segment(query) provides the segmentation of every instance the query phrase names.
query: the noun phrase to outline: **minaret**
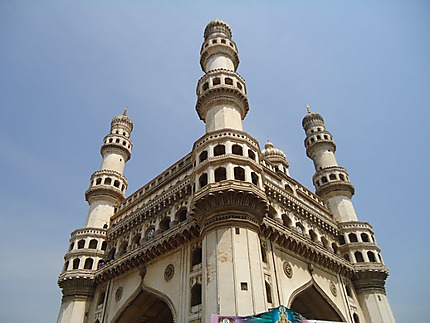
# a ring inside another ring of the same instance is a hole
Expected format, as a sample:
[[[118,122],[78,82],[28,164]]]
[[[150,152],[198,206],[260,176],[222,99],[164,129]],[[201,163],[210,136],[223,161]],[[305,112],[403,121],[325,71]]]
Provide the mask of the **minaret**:
[[[204,32],[204,42],[201,49],[200,56],[200,64],[202,69],[206,74],[198,81],[197,90],[196,90],[198,98],[196,109],[200,118],[205,122],[207,133],[223,129],[229,129],[242,130],[242,122],[249,108],[246,93],[245,81],[236,71],[239,64],[239,58],[237,48],[235,42],[231,39],[232,35],[230,28],[226,23],[220,20],[215,20],[208,24]]]
[[[231,38],[232,34],[228,24],[220,20],[214,20],[208,24],[204,32],[204,41],[200,55],[200,63],[205,75],[198,81],[196,110],[206,125],[206,134],[194,143],[192,155],[194,166],[192,180],[194,191],[190,214],[196,218],[200,226],[202,241],[203,270],[201,280],[203,285],[202,306],[202,322],[210,322],[210,314],[237,315],[247,315],[267,311],[267,305],[259,233],[259,224],[268,209],[267,198],[263,189],[262,170],[259,143],[242,129],[242,122],[249,108],[246,93],[245,81],[236,72],[239,60],[236,44]],[[191,288],[202,288],[194,284]]]
[[[112,121],[110,133],[105,137],[100,151],[103,158],[101,169],[91,176],[90,185],[85,194],[86,199],[89,204],[89,210],[86,223],[84,228],[75,230],[71,235],[69,249],[64,257],[65,261],[63,271],[59,278],[58,283],[62,289],[63,297],[57,323],[86,322],[86,315],[94,295],[94,273],[96,269],[104,264],[104,255],[106,248],[106,232],[110,222],[110,218],[114,212],[114,207],[124,199],[127,186],[127,180],[123,174],[124,166],[131,156],[132,143],[130,137],[133,126],[132,120],[126,116],[126,109],[123,114],[115,117]]]
[[[376,242],[372,226],[368,222],[359,222],[351,200],[354,193],[354,186],[350,183],[347,171],[343,168],[338,166],[335,156],[336,146],[330,133],[326,130],[324,121],[321,115],[310,111],[307,105],[308,114],[304,117],[302,124],[306,134],[305,143],[307,156],[313,160],[316,172],[313,177],[313,183],[316,189],[316,193],[327,203],[339,227],[340,235],[339,234],[340,252],[344,258],[353,264],[355,273],[352,281],[354,285],[366,322],[384,322],[394,323],[395,321],[385,290],[385,281],[388,276],[388,270],[382,260],[379,247]]]
[[[357,217],[351,199],[354,193],[354,186],[350,183],[348,174],[346,170],[338,165],[335,155],[336,147],[331,134],[326,130],[324,121],[321,115],[310,111],[307,105],[308,113],[303,119],[302,124],[306,134],[305,142],[306,152],[308,157],[313,160],[316,172],[313,177],[313,183],[316,189],[316,194],[328,203],[330,209],[333,213],[334,218],[339,222],[353,221],[357,221]]]

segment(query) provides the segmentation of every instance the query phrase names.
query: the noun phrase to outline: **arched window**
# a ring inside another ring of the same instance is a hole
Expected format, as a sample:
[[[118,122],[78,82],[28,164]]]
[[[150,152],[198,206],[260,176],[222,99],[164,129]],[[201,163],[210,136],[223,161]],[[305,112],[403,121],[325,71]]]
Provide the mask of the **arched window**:
[[[206,173],[203,173],[199,178],[199,182],[200,188],[202,188],[207,185],[208,181],[208,177]]]
[[[214,147],[214,156],[218,156],[226,154],[225,153],[225,146],[220,144],[218,144],[218,145]]]
[[[244,181],[245,179],[245,171],[241,166],[240,168],[239,166],[234,168],[234,178],[237,180]]]
[[[125,241],[120,245],[119,250],[119,256],[120,256],[126,253],[128,245],[127,241]]]
[[[97,178],[96,181],[96,185],[100,185],[102,181],[102,179],[101,178]]]
[[[265,280],[265,285],[267,301],[268,303],[272,303],[272,292],[270,284],[266,281]]]
[[[290,185],[286,184],[285,186],[285,190],[291,194],[295,193],[293,191],[293,190]]]
[[[363,242],[369,242],[369,236],[365,233],[361,233],[361,238]]]
[[[324,248],[328,249],[329,245],[329,243],[327,239],[323,236],[321,237],[321,241],[322,243]]]
[[[236,144],[232,146],[232,153],[236,155],[241,155],[242,157],[243,153],[243,150],[241,146]]]
[[[161,222],[160,220],[159,228],[161,231],[161,232],[165,231],[169,229],[170,222],[170,218],[169,217],[165,217]]]
[[[251,172],[251,179],[253,184],[257,186],[258,186],[259,179],[258,175],[254,172]]]
[[[114,183],[114,187],[119,188],[120,184],[121,183],[117,180],[115,180]]]
[[[199,157],[199,161],[202,162],[208,158],[208,154],[207,151],[204,151],[200,153]]]
[[[345,237],[343,235],[339,235],[338,239],[340,244],[340,245],[344,245],[345,243]]]
[[[73,241],[69,246],[69,251],[73,249],[74,245]]]
[[[111,180],[112,182],[111,178],[107,177],[106,179],[105,177],[104,184],[107,185],[111,185]]]
[[[334,253],[337,254],[338,252],[338,248],[337,244],[333,242],[331,245]]]
[[[105,265],[105,261],[102,259],[101,259],[98,261],[97,268],[100,268],[104,266]]]
[[[81,259],[77,258],[73,260],[73,269],[77,269],[79,268],[80,260]]]
[[[251,150],[249,148],[248,153],[248,157],[254,160],[255,160],[255,153]]]
[[[282,214],[282,218],[284,226],[289,227],[291,227],[292,223],[291,219],[286,215],[288,214]]]
[[[96,239],[92,239],[91,241],[90,239],[89,245],[89,249],[97,249],[98,241]]]
[[[322,184],[323,183],[327,183],[328,181],[326,177],[324,175],[321,179]]]
[[[138,233],[133,237],[132,242],[132,244],[135,246],[139,246],[140,244],[141,237],[140,233]]]
[[[335,174],[330,174],[329,176],[330,180],[336,180],[337,179]]]
[[[344,254],[344,256],[343,256],[345,260],[349,261],[350,263],[350,259],[349,254]]]
[[[183,208],[179,210],[176,216],[176,219],[180,222],[182,222],[186,220],[187,216],[187,212],[186,208]]]
[[[69,261],[66,261],[63,267],[63,272],[67,271],[69,265]]]
[[[349,241],[352,243],[354,242],[358,242],[358,241],[357,237],[355,233],[351,233],[347,236],[349,237]]]
[[[107,242],[105,241],[103,241],[101,246],[101,250],[106,250],[107,248]]]
[[[191,307],[199,305],[202,303],[202,288],[200,284],[198,283],[196,283],[191,289]]]
[[[309,233],[310,237],[313,242],[318,242],[318,238],[316,234],[313,230],[310,230]]]
[[[89,269],[91,270],[93,266],[93,262],[94,262],[92,258],[87,258],[85,261],[84,265],[84,269]]]
[[[376,262],[375,254],[371,251],[368,251],[367,254],[368,257],[370,262]]]
[[[220,78],[216,77],[218,78],[214,78],[212,82],[214,86],[217,85],[219,85],[221,83]]]
[[[78,249],[80,249],[84,248],[85,244],[85,240],[82,239],[78,241]]]
[[[207,90],[209,87],[209,83],[207,82],[205,82],[202,87],[203,91]]]
[[[230,78],[225,78],[225,84],[229,85],[233,85],[233,80]]]
[[[339,176],[340,180],[345,181],[345,178],[343,174],[339,174]]]
[[[215,170],[215,182],[218,182],[222,180],[226,180],[226,169],[224,167],[220,167]]]
[[[354,254],[356,261],[357,262],[364,262],[363,256],[361,252],[360,251],[356,251]]]
[[[194,266],[202,263],[202,248],[198,247],[193,251],[192,258],[192,266]]]

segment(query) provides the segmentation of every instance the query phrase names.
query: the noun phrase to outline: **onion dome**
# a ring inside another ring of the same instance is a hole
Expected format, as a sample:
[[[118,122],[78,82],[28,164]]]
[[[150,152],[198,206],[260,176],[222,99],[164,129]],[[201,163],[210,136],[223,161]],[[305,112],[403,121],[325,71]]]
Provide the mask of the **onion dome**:
[[[313,126],[324,125],[324,121],[322,116],[320,114],[312,112],[311,111],[309,107],[309,105],[307,105],[307,115],[303,118],[302,123],[303,128],[307,131],[308,127]]]
[[[276,148],[275,149],[273,144],[268,139],[266,144],[265,145],[265,149],[261,152],[262,158],[267,160],[273,163],[281,162],[287,165],[288,167],[288,162],[285,153],[281,150]]]
[[[215,20],[209,23],[206,27],[204,31],[204,37],[205,41],[209,39],[209,38],[224,37],[230,39],[231,39],[232,35],[232,33],[229,25],[225,22],[221,20],[217,19],[215,19]]]
[[[111,122],[111,127],[112,129],[117,127],[122,128],[124,128],[128,130],[128,132],[131,132],[133,128],[133,123],[131,119],[127,115],[127,107],[126,107],[122,115],[119,115],[113,118],[113,119]]]

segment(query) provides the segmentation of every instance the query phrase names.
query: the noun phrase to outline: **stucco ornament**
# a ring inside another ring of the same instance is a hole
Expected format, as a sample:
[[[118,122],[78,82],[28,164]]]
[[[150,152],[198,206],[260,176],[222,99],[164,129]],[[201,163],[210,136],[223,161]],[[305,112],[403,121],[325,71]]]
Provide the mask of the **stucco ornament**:
[[[288,262],[284,262],[283,265],[283,269],[285,274],[288,278],[292,278],[293,274],[293,270],[291,264]]]
[[[336,285],[332,282],[330,282],[330,289],[332,293],[336,298],[337,295],[337,290]]]
[[[166,266],[164,273],[164,277],[166,281],[168,281],[173,278],[174,274],[174,266],[171,264],[170,264]]]
[[[123,289],[124,288],[121,287],[117,288],[117,289],[115,293],[115,300],[118,301],[121,299],[123,293]]]

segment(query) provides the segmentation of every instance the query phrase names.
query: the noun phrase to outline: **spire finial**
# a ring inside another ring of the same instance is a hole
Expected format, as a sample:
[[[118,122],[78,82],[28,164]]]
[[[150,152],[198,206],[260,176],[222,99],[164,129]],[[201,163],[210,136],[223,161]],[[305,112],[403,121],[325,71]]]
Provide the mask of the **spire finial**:
[[[127,105],[124,110],[123,115],[126,116],[127,114]]]
[[[308,114],[312,113],[311,112],[309,105],[306,106]]]

